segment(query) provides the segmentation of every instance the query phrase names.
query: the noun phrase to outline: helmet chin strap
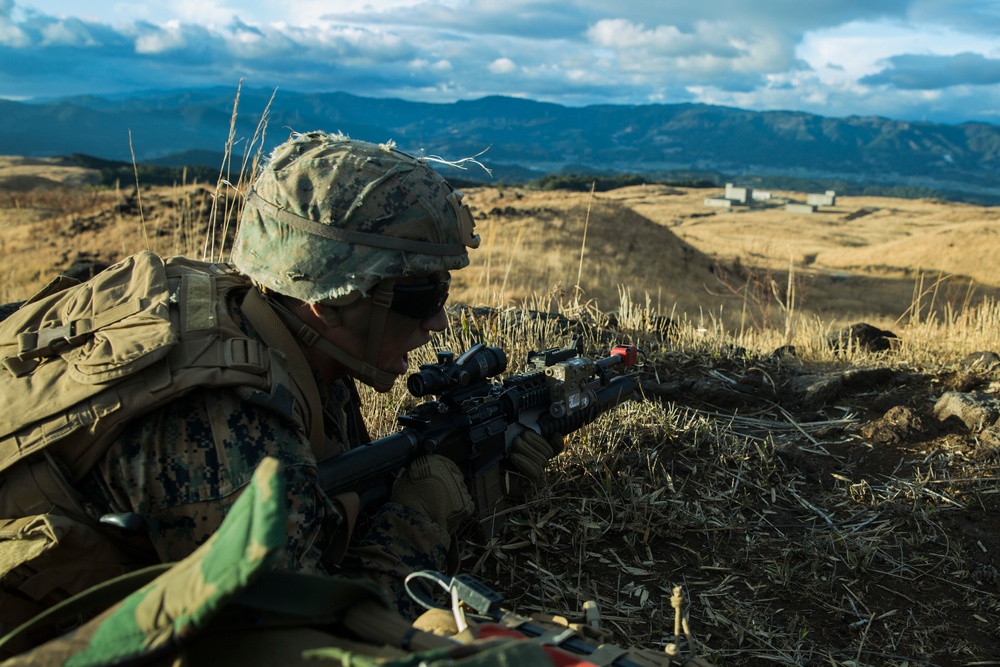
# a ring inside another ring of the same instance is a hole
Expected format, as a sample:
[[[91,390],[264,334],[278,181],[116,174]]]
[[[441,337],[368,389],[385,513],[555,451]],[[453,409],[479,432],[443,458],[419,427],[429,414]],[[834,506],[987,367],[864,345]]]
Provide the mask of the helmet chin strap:
[[[372,297],[373,308],[364,359],[353,356],[336,346],[284,305],[274,299],[268,300],[271,306],[296,337],[309,347],[314,347],[338,362],[356,375],[357,379],[379,391],[389,391],[399,376],[390,372],[379,369],[377,365],[381,350],[389,308],[393,294],[394,279],[385,279],[377,285]]]
[[[364,371],[358,378],[377,389],[388,391],[396,381],[396,375],[380,370],[377,366],[382,347],[388,314],[392,302],[395,279],[384,279],[376,287],[372,297],[373,306],[368,338],[365,350]],[[386,382],[385,377],[391,378]]]

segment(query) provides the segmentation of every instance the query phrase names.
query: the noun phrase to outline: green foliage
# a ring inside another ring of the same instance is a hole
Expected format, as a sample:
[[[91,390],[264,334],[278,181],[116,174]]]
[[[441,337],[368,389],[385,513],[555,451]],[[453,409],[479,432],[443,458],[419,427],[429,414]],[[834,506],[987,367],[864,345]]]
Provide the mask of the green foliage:
[[[219,169],[200,165],[180,166],[166,166],[145,164],[141,163],[136,165],[128,162],[112,161],[78,153],[70,156],[73,162],[82,167],[99,170],[101,177],[100,186],[113,187],[117,184],[121,186],[135,183],[137,173],[140,186],[150,185],[169,186],[185,183],[215,183],[219,177]]]
[[[563,190],[582,192],[589,192],[592,188],[598,192],[604,192],[623,187],[645,184],[649,181],[645,176],[633,174],[599,175],[601,176],[570,174],[549,174],[530,183],[529,187],[542,191]]]

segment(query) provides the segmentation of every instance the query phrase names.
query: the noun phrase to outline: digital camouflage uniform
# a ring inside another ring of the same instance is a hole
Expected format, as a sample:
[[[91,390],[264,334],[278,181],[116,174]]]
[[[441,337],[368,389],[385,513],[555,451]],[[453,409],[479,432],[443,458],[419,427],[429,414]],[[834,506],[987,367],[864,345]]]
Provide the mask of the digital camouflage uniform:
[[[84,511],[93,521],[107,514],[136,513],[145,527],[114,536],[115,529],[93,525],[122,543],[133,558],[111,557],[111,564],[125,567],[181,559],[210,537],[248,483],[257,465],[268,455],[282,463],[289,500],[288,539],[281,567],[294,572],[331,573],[341,571],[378,581],[406,606],[401,577],[415,569],[443,569],[451,539],[444,524],[407,505],[389,502],[363,521],[343,559],[352,515],[318,487],[316,451],[326,456],[367,440],[350,379],[325,387],[318,381],[322,411],[315,407],[315,391],[291,394],[295,407],[309,405],[307,424],[245,398],[256,386],[208,381],[170,393],[178,371],[164,355],[214,350],[210,339],[188,345],[183,331],[210,331],[229,315],[247,337],[265,342],[263,354],[295,348],[287,363],[311,346],[340,364],[348,374],[378,388],[395,383],[396,375],[375,368],[395,282],[402,277],[439,277],[469,264],[467,248],[479,245],[471,215],[456,191],[423,161],[386,146],[354,141],[340,135],[299,134],[277,148],[250,190],[234,244],[233,267],[182,282],[177,291],[162,280],[151,310],[126,271],[105,285],[99,277],[69,292],[67,312],[43,312],[38,331],[7,328],[4,366],[17,369],[16,382],[4,385],[0,399],[31,385],[36,371],[58,386],[53,368],[73,369],[83,350],[88,364],[104,363],[104,350],[127,370],[133,353],[146,364],[128,375],[113,365],[114,375],[88,382],[85,394],[120,381],[140,388],[131,395],[164,397],[134,412],[121,409],[128,399],[70,404],[64,412],[21,423],[16,410],[5,410],[3,461],[22,480],[41,470],[85,462],[68,477]],[[364,360],[351,357],[296,319],[284,298],[334,309],[370,297],[373,313]],[[30,528],[63,510],[61,506],[38,501],[26,514],[12,501],[0,520],[7,529],[0,544],[18,556],[9,560],[21,573],[22,554],[34,548],[19,516],[31,518]],[[261,324],[236,289],[222,315],[191,306],[214,293],[212,285],[223,284],[229,270],[246,282],[250,295],[265,295],[273,321]],[[117,333],[134,331],[124,358],[100,327],[109,322]],[[143,356],[149,322],[161,327],[155,359]],[[101,300],[87,290],[102,290],[103,301],[115,303],[112,294],[128,295],[130,300],[104,311],[93,305]],[[68,568],[85,567],[88,560],[69,550]],[[287,372],[297,386],[310,371],[292,367]],[[27,342],[37,340],[27,359],[17,356]],[[81,388],[73,372],[64,372],[74,392]],[[59,538],[46,542],[52,552],[61,549]],[[194,312],[196,327],[182,324]],[[135,303],[138,322],[127,319]],[[275,343],[276,330],[289,340]],[[26,319],[12,315],[17,327]]]
[[[341,571],[372,579],[394,595],[403,614],[419,613],[401,587],[404,576],[417,569],[443,569],[451,536],[422,514],[400,504],[387,503],[364,522],[368,531],[355,539],[342,563],[335,562],[329,546],[344,538],[345,520],[339,507],[318,487],[316,459],[304,434],[291,422],[266,409],[242,400],[231,390],[198,390],[128,425],[97,466],[79,485],[96,517],[109,513],[136,512],[145,518],[156,562],[179,561],[190,554],[216,531],[261,462],[268,456],[280,461],[288,498],[287,543],[280,568],[288,571],[320,574]],[[330,448],[343,451],[369,440],[356,402],[357,394],[350,379],[326,386],[316,377],[324,411],[324,425]],[[244,332],[254,335],[245,319],[237,318]]]

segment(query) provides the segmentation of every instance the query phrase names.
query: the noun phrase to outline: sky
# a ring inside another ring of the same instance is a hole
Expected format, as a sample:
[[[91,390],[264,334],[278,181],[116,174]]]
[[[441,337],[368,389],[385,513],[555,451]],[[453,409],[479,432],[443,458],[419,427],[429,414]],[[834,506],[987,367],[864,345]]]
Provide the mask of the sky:
[[[370,97],[392,97],[425,102],[451,102],[499,94],[567,105],[707,103],[756,110],[797,110],[828,116],[880,116],[911,121],[1000,123],[1000,0],[387,0],[155,0],[0,0],[0,97],[17,100],[222,85],[313,92],[342,91]]]

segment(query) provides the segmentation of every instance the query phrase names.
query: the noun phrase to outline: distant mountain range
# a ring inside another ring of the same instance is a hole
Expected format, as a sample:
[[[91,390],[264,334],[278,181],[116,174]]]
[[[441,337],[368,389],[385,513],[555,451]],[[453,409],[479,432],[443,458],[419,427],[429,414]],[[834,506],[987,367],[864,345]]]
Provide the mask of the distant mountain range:
[[[273,90],[242,89],[239,100],[233,152],[242,154],[267,109],[265,154],[292,131],[339,130],[355,138],[379,142],[393,138],[402,149],[457,159],[488,151],[479,159],[495,170],[496,181],[526,181],[548,173],[631,173],[661,180],[696,179],[749,181],[777,189],[782,183],[841,184],[857,189],[868,186],[893,187],[968,199],[1000,202],[1000,126],[978,123],[947,125],[899,121],[875,117],[829,118],[806,113],[782,111],[757,112],[698,104],[570,107],[500,96],[443,104],[359,97],[343,93],[301,93],[278,90],[269,106]],[[186,91],[166,90],[116,97],[74,97],[33,102],[0,101],[0,154],[51,156],[79,153],[111,160],[136,161],[163,165],[200,164],[219,167],[230,129],[236,91],[226,87]],[[455,173],[459,178],[485,181],[490,178],[479,169]]]

